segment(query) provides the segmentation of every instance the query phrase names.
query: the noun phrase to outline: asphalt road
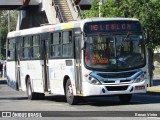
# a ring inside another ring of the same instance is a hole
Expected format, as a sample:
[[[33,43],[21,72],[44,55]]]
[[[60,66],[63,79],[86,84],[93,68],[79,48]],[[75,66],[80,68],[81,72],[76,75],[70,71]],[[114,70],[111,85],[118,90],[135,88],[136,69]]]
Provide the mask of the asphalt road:
[[[0,83],[0,117],[4,111],[11,112],[16,112],[22,115],[22,111],[24,116],[27,114],[27,115],[31,112],[32,113],[37,113],[37,115],[41,114],[42,117],[49,117],[44,119],[51,119],[50,117],[52,117],[56,118],[60,120],[65,118],[66,120],[70,118],[68,117],[73,117],[79,120],[83,119],[87,120],[90,119],[94,120],[98,119],[99,120],[106,120],[105,117],[112,119],[118,118],[120,120],[124,120],[133,117],[132,119],[139,119],[144,120],[149,119],[158,119],[160,120],[160,97],[159,95],[137,94],[133,95],[133,97],[130,104],[121,104],[119,101],[118,97],[114,97],[92,98],[86,98],[81,101],[78,105],[74,105],[72,106],[67,103],[66,102],[64,96],[53,96],[49,95],[45,97],[45,100],[36,100],[32,101],[28,100],[25,92],[20,91],[16,91],[6,85],[5,83],[6,82],[1,80]],[[18,119],[15,113],[14,116],[15,114],[14,119]],[[45,118],[36,118],[39,119],[43,119]],[[29,113],[25,113],[27,110]]]

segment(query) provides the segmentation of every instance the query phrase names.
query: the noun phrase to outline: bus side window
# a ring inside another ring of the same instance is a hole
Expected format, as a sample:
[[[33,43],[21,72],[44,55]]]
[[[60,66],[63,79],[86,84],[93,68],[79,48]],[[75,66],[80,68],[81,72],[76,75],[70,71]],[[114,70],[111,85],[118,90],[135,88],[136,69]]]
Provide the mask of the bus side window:
[[[8,39],[7,46],[7,60],[10,60],[10,39]]]
[[[14,39],[9,39],[8,44],[8,48],[7,55],[8,53],[7,58],[9,60],[14,60],[15,58],[15,39],[13,38]]]
[[[72,31],[67,31],[63,32],[63,46],[62,44],[63,48],[63,57],[71,57],[73,52],[72,51]]]
[[[34,35],[33,37],[32,35],[31,45],[32,43],[31,50],[31,57],[34,58],[40,58],[40,36],[38,35]]]
[[[23,47],[22,45],[23,49],[22,54],[23,52],[22,58],[25,59],[29,59],[30,57],[30,37],[29,36],[25,36],[23,39]]]
[[[61,33],[56,32],[58,33],[53,33],[51,39],[51,43],[50,48],[51,46],[51,51],[50,56],[53,57],[60,57],[61,55]]]

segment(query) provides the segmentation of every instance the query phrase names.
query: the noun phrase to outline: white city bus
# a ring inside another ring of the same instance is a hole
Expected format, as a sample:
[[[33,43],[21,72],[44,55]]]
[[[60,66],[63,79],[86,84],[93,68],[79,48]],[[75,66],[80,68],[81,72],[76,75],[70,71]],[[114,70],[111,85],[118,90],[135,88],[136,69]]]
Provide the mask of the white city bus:
[[[22,30],[8,33],[7,40],[7,62],[6,66],[7,71],[8,85],[18,90],[27,91],[28,99],[39,99],[44,97],[47,92],[58,95],[65,95],[66,99],[69,104],[76,104],[80,97],[95,96],[100,96],[115,95],[119,96],[120,101],[125,103],[131,101],[132,94],[137,93],[145,93],[147,85],[146,53],[145,50],[145,38],[143,30],[140,23],[137,19],[127,18],[91,18],[84,20],[58,24],[56,25],[50,25]]]

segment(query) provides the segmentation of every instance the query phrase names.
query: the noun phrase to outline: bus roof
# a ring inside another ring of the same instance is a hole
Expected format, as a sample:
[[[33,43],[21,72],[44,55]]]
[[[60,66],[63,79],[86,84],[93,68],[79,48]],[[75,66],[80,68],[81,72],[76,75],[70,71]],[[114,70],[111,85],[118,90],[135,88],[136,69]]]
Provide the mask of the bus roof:
[[[27,29],[21,30],[10,32],[8,33],[7,38],[10,38],[20,36],[29,35],[41,33],[46,32],[50,32],[58,30],[63,30],[68,29],[81,27],[83,30],[83,25],[87,22],[105,21],[122,21],[120,20],[126,21],[124,20],[129,21],[139,21],[138,19],[134,18],[88,18],[86,19],[85,19],[77,21],[71,21],[67,23],[62,23],[54,25],[49,25],[38,27],[31,28]]]

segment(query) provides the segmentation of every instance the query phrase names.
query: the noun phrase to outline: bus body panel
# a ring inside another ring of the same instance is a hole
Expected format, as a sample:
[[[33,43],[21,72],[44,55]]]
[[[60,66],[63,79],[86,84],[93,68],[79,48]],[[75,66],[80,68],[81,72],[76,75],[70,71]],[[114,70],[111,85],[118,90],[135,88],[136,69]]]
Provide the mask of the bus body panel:
[[[72,65],[68,66],[66,66],[66,60],[64,59],[60,60],[62,59],[52,59],[54,60],[49,60],[49,77],[50,81],[51,91],[53,94],[59,94],[64,95],[64,85],[63,87],[64,77],[67,76],[68,76],[71,81],[73,86],[74,86],[74,94],[76,94],[75,89],[75,82],[74,82],[75,80],[74,71],[75,73],[74,68],[74,59],[66,59],[72,61]]]
[[[36,60],[32,61],[21,61],[21,75],[22,87],[23,85],[22,90],[24,90],[25,92],[26,88],[26,77],[29,76],[30,78],[34,93],[35,92],[45,93],[44,92],[43,84],[42,71],[42,62],[39,60]]]
[[[33,92],[42,93],[44,93],[44,89],[43,85],[44,87],[43,80],[41,79],[32,79],[31,77],[32,81],[31,79],[32,82]]]
[[[7,72],[7,80],[8,78],[7,84],[12,88],[16,90],[17,90],[18,85],[17,87],[18,84],[18,81],[16,79],[15,72],[16,74],[15,63],[14,61],[10,61],[9,62],[8,61],[6,66]]]

